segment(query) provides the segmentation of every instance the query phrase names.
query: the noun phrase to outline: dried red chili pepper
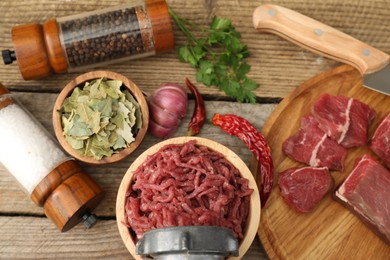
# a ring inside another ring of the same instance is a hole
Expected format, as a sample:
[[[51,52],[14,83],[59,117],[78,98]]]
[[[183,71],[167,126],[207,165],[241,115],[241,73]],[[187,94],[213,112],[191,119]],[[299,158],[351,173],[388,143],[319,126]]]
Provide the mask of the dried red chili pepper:
[[[239,116],[230,114],[223,115],[217,114],[213,115],[212,122],[213,124],[219,126],[224,132],[237,137],[243,141],[255,156],[258,162],[258,171],[260,175],[258,179],[258,184],[260,191],[261,205],[263,208],[272,190],[273,180],[273,164],[270,149],[263,135],[252,125],[245,119]]]
[[[186,84],[195,98],[195,106],[193,114],[190,122],[188,126],[188,135],[192,136],[195,135],[199,134],[200,130],[200,129],[203,125],[205,121],[206,113],[205,106],[202,95],[200,93],[194,85],[187,79],[186,80]]]

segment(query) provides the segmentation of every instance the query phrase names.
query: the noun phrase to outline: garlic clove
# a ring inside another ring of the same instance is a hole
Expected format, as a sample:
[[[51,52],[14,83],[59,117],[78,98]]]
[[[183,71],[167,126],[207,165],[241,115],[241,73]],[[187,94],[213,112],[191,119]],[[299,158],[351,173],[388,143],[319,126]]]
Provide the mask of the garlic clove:
[[[162,126],[151,119],[150,118],[148,131],[154,136],[160,138],[167,138],[173,135],[177,128],[177,126],[171,128]]]
[[[159,89],[154,93],[152,98],[154,103],[160,107],[161,107],[169,111],[178,116],[178,118],[184,117],[184,114],[185,116],[187,110],[188,100],[187,96],[183,97],[183,92],[177,89],[178,88],[173,88],[169,86],[169,87]]]
[[[187,100],[187,92],[185,88],[180,85],[176,83],[167,83],[163,85],[156,90],[155,93],[157,93],[162,90],[169,90],[169,89],[177,91],[182,94],[183,98],[186,98]]]
[[[150,112],[153,116],[153,120],[160,125],[164,127],[170,128],[178,126],[180,122],[180,119],[174,114],[170,112],[166,109],[162,108],[159,106],[155,104],[153,100],[148,100],[148,103]]]

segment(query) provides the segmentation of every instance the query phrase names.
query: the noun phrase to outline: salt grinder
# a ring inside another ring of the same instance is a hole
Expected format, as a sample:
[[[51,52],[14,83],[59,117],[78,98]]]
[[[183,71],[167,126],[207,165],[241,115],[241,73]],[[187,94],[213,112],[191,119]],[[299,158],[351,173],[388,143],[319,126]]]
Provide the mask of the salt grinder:
[[[2,55],[5,65],[17,60],[22,77],[26,80],[43,78],[54,73],[63,73],[83,70],[116,62],[120,62],[152,55],[171,50],[174,48],[173,32],[167,5],[165,0],[133,0],[126,4],[118,6],[55,19],[46,20],[43,24],[33,23],[12,27],[12,39],[14,50],[3,50]]]
[[[90,212],[103,200],[104,192],[91,177],[81,171],[75,160],[64,153],[59,147],[56,141],[43,127],[17,100],[4,86],[0,84],[0,144],[0,163],[13,175],[25,192],[29,195],[36,205],[43,207],[46,215],[63,233],[82,221],[87,228],[91,227],[96,220],[96,216]]]
[[[136,245],[136,254],[145,257],[151,257],[155,260],[179,260],[183,259],[194,260],[202,260],[206,259],[211,260],[222,260],[230,256],[239,256],[238,242],[234,235],[232,230],[226,228],[213,226],[182,226],[180,227],[172,227],[156,229],[146,232]]]

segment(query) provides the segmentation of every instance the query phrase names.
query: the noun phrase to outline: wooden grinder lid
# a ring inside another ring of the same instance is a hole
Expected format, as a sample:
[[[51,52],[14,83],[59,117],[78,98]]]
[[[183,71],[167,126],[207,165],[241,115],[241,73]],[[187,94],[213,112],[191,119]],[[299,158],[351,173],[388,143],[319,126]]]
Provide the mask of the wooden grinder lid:
[[[173,31],[167,4],[164,0],[147,0],[146,4],[152,26],[155,48],[156,54],[163,52],[172,50],[174,47],[174,38]]]
[[[87,228],[92,226],[96,220],[96,216],[90,213],[100,203],[104,196],[104,192],[90,176],[80,171],[79,167],[74,160],[70,160],[61,164],[44,178],[34,190],[31,196],[33,201],[39,205],[44,200],[43,206],[46,216],[54,223],[61,232],[65,232],[73,227],[82,220]]]
[[[12,28],[12,40],[14,47],[15,52],[19,67],[20,72],[25,80],[35,79],[42,78],[48,76],[52,74],[52,70],[46,50],[43,34],[43,29],[41,25],[36,23],[29,23],[31,24],[20,25]]]

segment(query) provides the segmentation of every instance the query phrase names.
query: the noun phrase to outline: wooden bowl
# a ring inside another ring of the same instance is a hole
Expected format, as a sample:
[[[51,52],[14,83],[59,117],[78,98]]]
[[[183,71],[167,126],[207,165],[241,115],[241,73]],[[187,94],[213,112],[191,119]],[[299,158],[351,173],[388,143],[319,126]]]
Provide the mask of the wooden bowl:
[[[60,93],[56,100],[53,110],[53,125],[56,136],[59,142],[68,154],[81,161],[92,164],[102,164],[113,163],[122,160],[133,152],[141,143],[147,131],[149,122],[149,112],[147,102],[142,92],[131,80],[120,74],[109,71],[92,71],[78,76],[67,84]],[[62,127],[60,110],[64,101],[73,91],[77,87],[83,87],[85,83],[103,77],[109,79],[122,81],[123,86],[127,88],[140,105],[142,116],[142,128],[140,128],[133,142],[127,147],[109,157],[103,157],[102,159],[98,160],[92,157],[83,156],[78,153],[68,144],[63,135],[63,129]]]
[[[228,259],[240,259],[246,253],[257,233],[260,220],[260,213],[261,209],[259,192],[254,178],[251,172],[245,163],[241,159],[241,158],[228,148],[218,143],[208,139],[197,137],[178,137],[163,141],[151,147],[140,155],[129,168],[122,180],[117,194],[116,207],[116,215],[118,228],[123,241],[125,245],[134,258],[139,260],[143,259],[138,255],[136,255],[136,239],[131,235],[127,226],[122,223],[126,223],[125,205],[126,199],[126,193],[132,183],[133,172],[145,161],[148,156],[156,153],[159,149],[168,144],[182,144],[192,140],[196,140],[198,145],[206,146],[212,150],[222,153],[228,161],[230,161],[240,172],[241,176],[249,180],[249,187],[254,190],[250,198],[249,214],[248,218],[247,225],[244,231],[244,237],[239,246],[239,257],[231,257]]]

